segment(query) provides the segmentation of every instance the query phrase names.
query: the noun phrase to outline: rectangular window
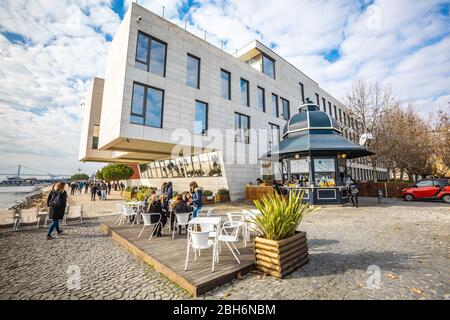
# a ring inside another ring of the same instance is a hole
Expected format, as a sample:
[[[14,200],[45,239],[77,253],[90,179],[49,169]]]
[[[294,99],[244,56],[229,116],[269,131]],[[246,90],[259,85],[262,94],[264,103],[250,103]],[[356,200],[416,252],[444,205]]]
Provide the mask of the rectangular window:
[[[270,129],[269,128],[268,139],[268,148],[269,150],[280,142],[280,130],[279,126],[275,124],[269,123]]]
[[[302,103],[305,103],[305,99],[304,86],[301,82],[299,82],[300,88],[300,93],[302,101]]]
[[[344,125],[347,126],[347,116],[345,112],[343,114]]]
[[[239,113],[235,113],[235,142],[240,142],[244,143],[249,144],[250,139],[249,135],[250,125],[250,117]]]
[[[337,119],[338,119],[337,111],[337,107],[334,105],[333,104],[334,112],[334,118]]]
[[[221,93],[222,97],[226,99],[231,100],[231,75],[228,71],[221,69]]]
[[[200,101],[196,101],[195,104],[195,109],[194,130],[194,134],[203,135],[205,135],[207,131],[208,105],[209,104]]]
[[[263,54],[262,57],[262,69],[263,73],[274,79],[275,79],[275,61],[271,58]]]
[[[257,104],[259,109],[264,112],[266,111],[265,108],[265,91],[263,88],[259,87],[257,87]]]
[[[320,107],[320,102],[319,95],[316,93],[315,92],[317,106]]]
[[[144,32],[139,31],[138,33],[136,53],[136,67],[163,77],[165,77],[166,65],[167,47],[166,43],[143,33]]]
[[[200,58],[194,56],[188,53],[187,56],[187,76],[186,81],[187,85],[192,87],[195,88],[200,89]]]
[[[326,102],[325,98],[322,98],[322,103],[323,111],[326,112]]]
[[[290,112],[289,101],[285,99],[281,98],[280,98],[281,100],[283,116],[283,119],[287,121],[288,120],[290,119]]]
[[[272,115],[276,117],[279,117],[279,113],[278,96],[276,94],[272,94]]]
[[[99,133],[99,125],[94,125],[93,128],[93,136],[92,149],[98,149]]]
[[[134,83],[133,88],[132,104],[131,109],[130,122],[136,124],[145,125],[153,127],[162,128],[162,121],[164,97],[164,91],[156,88],[136,83]]]
[[[249,87],[249,82],[246,80],[242,78],[241,78],[240,82],[241,100],[241,104],[245,106],[250,106]]]
[[[328,105],[329,115],[332,116],[332,107],[331,102],[328,102]]]
[[[342,111],[343,110],[339,109],[339,121],[342,126]]]

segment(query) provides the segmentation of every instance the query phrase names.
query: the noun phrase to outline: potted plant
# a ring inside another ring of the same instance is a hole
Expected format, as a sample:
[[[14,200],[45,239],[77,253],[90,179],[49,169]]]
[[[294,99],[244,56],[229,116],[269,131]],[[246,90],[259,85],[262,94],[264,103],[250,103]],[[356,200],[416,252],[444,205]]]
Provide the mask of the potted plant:
[[[261,214],[250,217],[249,222],[253,224],[255,230],[260,234],[255,239],[255,263],[257,268],[265,273],[275,277],[282,278],[291,273],[308,262],[308,253],[306,233],[297,231],[304,214],[317,210],[312,208],[306,203],[302,203],[303,193],[299,194],[291,191],[287,199],[277,193],[264,195],[260,200],[255,200],[254,204]]]
[[[202,195],[202,203],[205,205],[214,204],[214,199],[213,192],[209,190],[203,190]]]
[[[229,190],[225,188],[220,188],[217,193],[215,199],[216,197],[216,203],[219,203],[230,202]]]

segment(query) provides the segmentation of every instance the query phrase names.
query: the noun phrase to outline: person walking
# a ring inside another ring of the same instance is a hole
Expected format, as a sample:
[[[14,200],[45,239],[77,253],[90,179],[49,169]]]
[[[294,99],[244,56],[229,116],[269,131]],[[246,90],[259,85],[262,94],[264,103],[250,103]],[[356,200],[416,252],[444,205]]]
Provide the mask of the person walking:
[[[78,187],[79,192],[81,195],[84,186],[84,182],[82,181],[80,181]]]
[[[110,181],[108,181],[107,185],[108,195],[110,195],[112,187],[112,185]]]
[[[193,211],[193,218],[197,217],[201,208],[202,208],[202,190],[195,181],[192,181],[189,186],[190,186],[190,191],[192,195]]]
[[[107,194],[107,185],[103,180],[100,186],[101,198],[101,200],[106,200]]]
[[[47,199],[47,205],[49,208],[49,217],[53,221],[49,227],[47,234],[47,240],[51,240],[56,239],[52,235],[53,230],[56,229],[58,236],[63,234],[63,230],[59,229],[59,220],[62,220],[63,218],[67,202],[67,194],[65,190],[65,182],[59,182],[55,187],[55,189],[50,192]]]
[[[97,183],[93,183],[91,187],[91,191],[90,189],[91,195],[91,201],[95,201],[96,200],[96,196],[98,191],[98,187]]]
[[[359,204],[358,198],[359,190],[358,185],[352,180],[351,179],[350,186],[350,198],[352,205],[353,206],[357,208],[358,208]]]
[[[72,195],[74,195],[76,186],[75,182],[72,182],[70,185],[71,192],[69,193]]]
[[[120,186],[121,191],[124,191],[125,187],[124,183],[122,182],[121,181]]]
[[[89,181],[86,181],[84,188],[85,186],[85,194],[89,193],[88,192],[88,190],[90,183]]]

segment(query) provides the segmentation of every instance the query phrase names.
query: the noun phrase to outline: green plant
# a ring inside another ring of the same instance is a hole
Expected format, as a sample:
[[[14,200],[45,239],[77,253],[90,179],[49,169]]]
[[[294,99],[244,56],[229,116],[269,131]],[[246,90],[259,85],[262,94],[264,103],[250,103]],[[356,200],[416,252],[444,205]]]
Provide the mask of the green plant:
[[[261,215],[256,215],[249,219],[255,223],[258,228],[262,233],[262,236],[267,239],[279,241],[290,237],[294,235],[304,215],[305,214],[317,210],[317,208],[313,209],[306,203],[302,203],[303,191],[299,194],[291,191],[287,200],[283,196],[276,193],[263,196],[261,200],[255,200],[254,203],[256,207],[261,213]]]
[[[209,190],[204,190],[202,193],[202,195],[207,196],[212,196],[213,194],[213,192]]]
[[[74,181],[87,180],[89,179],[89,176],[86,174],[82,173],[80,174],[75,174],[70,177],[70,181]]]
[[[222,196],[229,195],[229,190],[225,188],[222,188],[218,190],[218,195]]]
[[[99,178],[110,181],[126,180],[133,176],[134,172],[133,168],[127,165],[118,163],[114,163],[116,164],[109,164],[101,169],[101,171],[97,173],[97,178]]]

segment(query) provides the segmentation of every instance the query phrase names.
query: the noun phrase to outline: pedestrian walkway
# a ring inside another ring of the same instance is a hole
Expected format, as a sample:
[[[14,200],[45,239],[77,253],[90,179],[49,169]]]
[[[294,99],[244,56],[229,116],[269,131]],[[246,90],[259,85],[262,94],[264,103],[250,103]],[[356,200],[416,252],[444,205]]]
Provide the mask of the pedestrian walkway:
[[[107,200],[99,200],[97,196],[95,201],[91,201],[91,197],[90,192],[86,193],[82,192],[81,194],[76,191],[74,195],[70,195],[70,189],[68,192],[69,196],[68,197],[69,201],[68,202],[69,206],[74,206],[83,205],[83,218],[89,218],[106,216],[114,214],[117,214],[116,204],[124,201],[124,198],[120,195],[120,191],[111,190],[111,194],[108,196]]]

